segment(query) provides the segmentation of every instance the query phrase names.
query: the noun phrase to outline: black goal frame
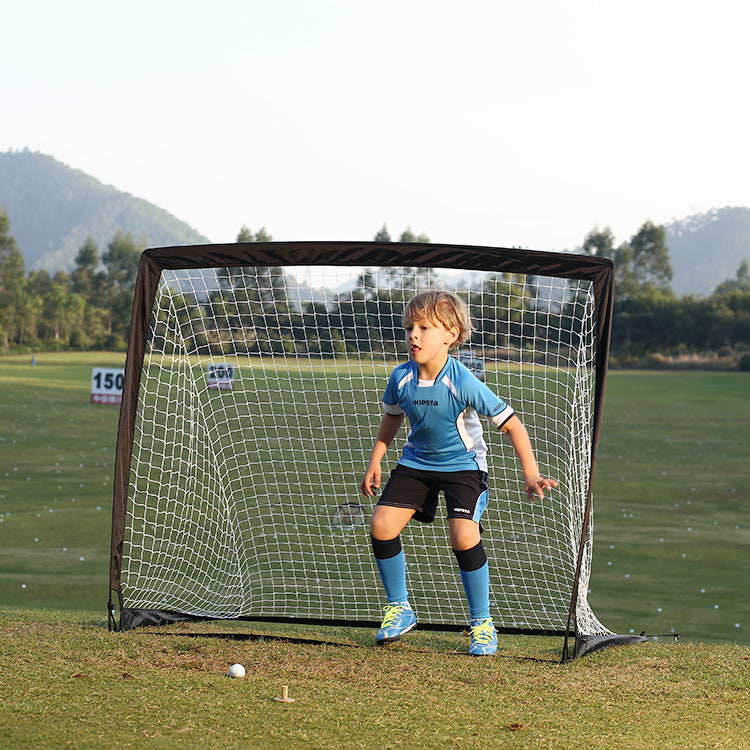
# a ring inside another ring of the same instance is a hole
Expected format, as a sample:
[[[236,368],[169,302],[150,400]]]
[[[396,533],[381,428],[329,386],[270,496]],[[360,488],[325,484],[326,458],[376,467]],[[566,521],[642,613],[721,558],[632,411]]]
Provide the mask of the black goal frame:
[[[120,630],[142,624],[154,624],[192,618],[178,613],[130,611],[123,607],[121,576],[130,472],[136,415],[143,363],[153,315],[153,305],[162,271],[251,266],[282,266],[417,267],[473,270],[591,281],[593,290],[596,340],[594,402],[589,480],[567,623],[564,634],[563,661],[568,660],[568,639],[576,635],[576,608],[581,570],[590,527],[593,480],[601,428],[613,313],[614,265],[610,259],[584,255],[512,248],[425,243],[394,243],[327,241],[302,242],[256,242],[164,247],[145,250],[141,255],[134,293],[133,307],[118,428],[114,476],[108,612],[109,630]],[[589,637],[594,644],[576,642],[574,656],[578,656],[602,645],[643,639],[631,636]],[[120,622],[116,618],[116,607],[120,609]]]

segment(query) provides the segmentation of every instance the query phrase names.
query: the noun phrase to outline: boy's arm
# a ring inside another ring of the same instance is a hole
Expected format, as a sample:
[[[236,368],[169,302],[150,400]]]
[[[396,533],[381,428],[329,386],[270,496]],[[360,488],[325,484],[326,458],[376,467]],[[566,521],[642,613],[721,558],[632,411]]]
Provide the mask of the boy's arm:
[[[365,475],[360,484],[360,491],[363,496],[370,497],[374,495],[375,490],[380,489],[381,479],[381,462],[390,444],[396,436],[404,420],[405,414],[392,415],[385,412],[381,421]]]
[[[521,464],[525,479],[526,491],[529,498],[533,503],[535,493],[539,495],[540,499],[544,499],[544,490],[558,487],[558,482],[553,479],[543,478],[540,474],[531,444],[527,430],[518,417],[514,415],[504,423],[501,429],[510,439]]]

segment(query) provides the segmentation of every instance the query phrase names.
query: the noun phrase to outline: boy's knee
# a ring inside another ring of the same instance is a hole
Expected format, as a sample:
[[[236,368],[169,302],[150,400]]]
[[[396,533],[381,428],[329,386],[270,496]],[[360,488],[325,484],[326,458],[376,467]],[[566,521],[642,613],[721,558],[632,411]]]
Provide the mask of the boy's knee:
[[[467,550],[476,546],[481,540],[481,536],[478,523],[465,519],[451,519],[449,527],[449,535],[451,548],[455,551]]]
[[[373,539],[384,540],[394,537],[392,535],[388,535],[390,524],[382,513],[378,513],[377,508],[371,517],[370,526],[370,531]]]
[[[383,540],[389,540],[394,538],[399,535],[408,522],[414,512],[414,510],[381,505],[376,507],[371,518],[370,527],[371,534],[374,539]]]

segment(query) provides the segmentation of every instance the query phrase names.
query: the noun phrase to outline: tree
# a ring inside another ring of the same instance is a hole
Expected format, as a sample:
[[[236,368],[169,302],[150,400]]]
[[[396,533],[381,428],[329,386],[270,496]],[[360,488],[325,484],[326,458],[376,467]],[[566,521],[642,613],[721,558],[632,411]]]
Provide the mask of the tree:
[[[222,289],[227,290],[239,289],[244,287],[244,272],[242,268],[221,268],[217,270],[217,278]],[[253,233],[246,225],[242,225],[236,239],[236,243],[268,242],[272,241],[272,237],[263,226],[257,233]]]
[[[34,336],[46,341],[52,341],[56,347],[68,345],[72,337],[80,343],[82,339],[86,301],[83,295],[73,291],[70,278],[66,271],[60,270],[51,278],[46,270],[30,272],[27,281],[28,294],[30,298],[39,300],[38,317],[33,323]],[[77,336],[73,336],[74,332],[80,332]]]
[[[374,239],[375,242],[388,243],[392,241],[390,234],[385,223],[384,223],[379,231],[375,234]]]
[[[522,276],[504,273],[494,273],[487,276],[482,283],[482,293],[477,301],[469,299],[471,318],[474,325],[474,342],[483,346],[502,349],[518,346],[525,327],[526,313],[534,307],[536,288],[529,284],[525,284]],[[505,313],[498,318],[496,306],[501,304]],[[481,299],[488,300],[483,305]]]
[[[608,226],[601,230],[595,226],[585,238],[582,249],[587,254],[611,259],[615,266],[615,283],[619,299],[625,299],[655,289],[664,292],[669,291],[672,273],[666,241],[666,232],[663,226],[654,225],[652,221],[646,221],[628,243],[623,243],[616,247],[614,235]]]
[[[615,239],[611,228],[608,226],[601,230],[595,226],[588,234],[584,240],[582,249],[584,253],[588,255],[613,259],[615,252]]]
[[[30,271],[26,280],[26,296],[34,298],[37,302],[30,317],[28,333],[34,332],[29,338],[45,340],[57,338],[54,333],[57,322],[54,309],[61,301],[67,290],[63,290],[60,285],[54,286],[48,271],[43,269]]]
[[[123,290],[130,291],[134,289],[136,276],[141,254],[144,248],[137,245],[130,232],[126,234],[120,228],[108,245],[108,248],[102,259],[106,269],[108,281],[119,291]]]
[[[734,347],[739,344],[750,344],[750,262],[744,258],[737,271],[735,278],[727,280],[718,285],[714,293],[708,301],[711,307],[713,321],[710,330],[710,338],[711,342],[720,346],[726,345]]]
[[[414,233],[410,226],[401,233],[398,241],[404,243],[426,243],[430,242],[429,237],[424,233],[417,235]],[[387,243],[392,242],[392,239],[385,222],[373,238],[375,242]]]
[[[265,353],[270,352],[292,351],[295,347],[294,332],[303,326],[298,313],[292,310],[289,303],[286,273],[283,267],[271,267],[260,266],[249,269],[241,267],[218,269],[217,276],[221,290],[212,296],[211,303],[215,319],[224,321],[226,326],[241,329],[244,349]],[[244,224],[237,238],[237,242],[270,242],[273,238],[264,226],[255,234]]]
[[[240,230],[237,236],[236,241],[237,243],[241,243],[254,242],[255,240],[254,236],[250,229],[245,225],[243,225]]]
[[[630,245],[632,249],[632,266],[635,279],[641,289],[657,289],[661,291],[669,291],[673,273],[666,244],[666,233],[664,227],[655,225],[650,221],[646,221],[631,239]]]
[[[88,236],[84,243],[80,248],[75,260],[75,267],[71,275],[71,282],[73,291],[84,296],[87,300],[91,301],[95,291],[98,271],[101,261],[98,247],[92,236]]]
[[[102,259],[106,270],[103,280],[105,305],[108,312],[108,332],[118,337],[122,337],[122,341],[117,342],[118,347],[122,345],[128,332],[134,287],[141,254],[145,248],[137,245],[130,234],[118,229]]]
[[[257,242],[268,242],[272,241],[272,237],[265,227],[263,227],[255,234],[245,225],[243,225],[240,230],[237,236],[236,242],[240,243]]]
[[[80,314],[80,322],[72,329],[69,339],[70,345],[76,348],[85,348],[95,342],[103,342],[107,331],[111,329],[111,316],[107,302],[110,286],[107,276],[107,271],[103,269],[99,249],[93,237],[89,236],[79,250],[75,260],[75,267],[70,276],[70,293],[80,299],[73,305],[80,306],[80,300],[83,300],[83,310]],[[75,315],[79,315],[78,307]]]
[[[633,251],[630,244],[624,243],[616,247],[614,235],[609,225],[602,230],[595,226],[584,239],[582,248],[583,252],[589,255],[611,259],[615,266],[615,284],[618,294],[618,298],[626,298],[636,292],[639,286],[635,278],[633,268]]]
[[[23,343],[24,333],[23,325],[25,309],[27,305],[26,286],[24,260],[14,237],[10,233],[10,221],[4,209],[0,208],[0,342],[5,348],[12,342]]]
[[[747,293],[750,292],[750,262],[747,258],[742,260],[736,274],[736,278],[726,280],[717,286],[714,295],[723,296],[738,291]]]
[[[410,243],[427,243],[430,241],[428,236],[425,234],[415,235],[412,230],[410,226],[400,235],[399,242]]]

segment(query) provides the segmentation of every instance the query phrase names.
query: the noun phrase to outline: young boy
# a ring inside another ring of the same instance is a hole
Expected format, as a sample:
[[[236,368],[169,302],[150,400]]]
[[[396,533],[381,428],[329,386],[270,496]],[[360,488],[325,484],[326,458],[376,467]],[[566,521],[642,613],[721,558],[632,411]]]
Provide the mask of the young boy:
[[[416,618],[408,600],[405,559],[399,535],[409,521],[432,522],[436,513],[439,491],[443,491],[447,505],[450,543],[457,560],[471,616],[471,655],[482,656],[497,652],[497,636],[490,614],[489,589],[489,569],[480,534],[480,520],[488,502],[486,447],[478,414],[487,416],[492,424],[509,436],[524,473],[527,494],[532,501],[535,493],[544,499],[544,491],[557,486],[557,481],[541,477],[527,431],[512,409],[448,352],[469,339],[470,325],[467,307],[457,295],[442,291],[418,293],[404,309],[404,324],[410,361],[397,367],[391,375],[383,397],[384,413],[360,489],[364,497],[372,497],[381,484],[381,461],[407,416],[411,427],[403,452],[376,506],[371,521],[372,546],[388,601],[382,625],[375,638],[378,645],[395,641],[416,627]]]

